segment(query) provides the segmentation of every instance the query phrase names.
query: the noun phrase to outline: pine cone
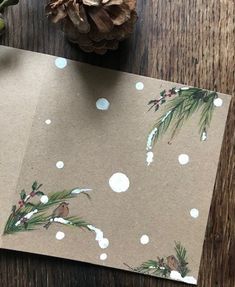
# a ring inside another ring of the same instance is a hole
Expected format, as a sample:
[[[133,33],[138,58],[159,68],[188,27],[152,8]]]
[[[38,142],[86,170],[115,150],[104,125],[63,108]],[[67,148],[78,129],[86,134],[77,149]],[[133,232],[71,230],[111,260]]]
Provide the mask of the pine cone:
[[[137,15],[135,10],[136,6],[136,0],[50,0],[50,2],[46,7],[46,12],[52,22],[56,23],[63,21],[64,23],[63,28],[65,33],[70,41],[79,45],[82,50],[86,52],[94,52],[98,54],[105,54],[109,50],[114,50],[118,48],[118,43],[129,36],[132,32],[137,19]]]

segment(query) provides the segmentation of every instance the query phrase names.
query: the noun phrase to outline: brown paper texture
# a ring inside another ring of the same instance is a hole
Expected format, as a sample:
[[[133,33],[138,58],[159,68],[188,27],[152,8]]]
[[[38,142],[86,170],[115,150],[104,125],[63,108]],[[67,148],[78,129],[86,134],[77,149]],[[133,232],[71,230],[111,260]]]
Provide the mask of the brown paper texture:
[[[180,128],[171,141],[171,128],[164,131],[161,123],[166,124],[174,108],[164,114],[164,108],[181,94],[192,90],[180,90],[183,86],[178,84],[121,72],[113,71],[50,56],[4,47],[0,47],[1,165],[1,181],[0,185],[1,207],[1,247],[5,248],[66,258],[173,279],[195,284],[197,279],[206,225],[230,100],[229,96],[218,93],[210,106],[207,98],[200,102],[202,106],[184,121],[179,123]],[[211,117],[210,126],[200,135],[198,131],[202,108],[206,106],[214,109],[212,114],[205,109],[204,115]],[[150,141],[156,123],[160,124],[157,129],[163,130],[160,138],[155,132],[155,143]],[[161,98],[167,102],[153,102],[153,108],[148,112],[150,100]],[[175,126],[177,119],[173,117],[170,125]],[[167,92],[160,98],[160,93],[165,90]],[[157,103],[160,108],[154,113]],[[10,210],[16,204],[15,211]]]

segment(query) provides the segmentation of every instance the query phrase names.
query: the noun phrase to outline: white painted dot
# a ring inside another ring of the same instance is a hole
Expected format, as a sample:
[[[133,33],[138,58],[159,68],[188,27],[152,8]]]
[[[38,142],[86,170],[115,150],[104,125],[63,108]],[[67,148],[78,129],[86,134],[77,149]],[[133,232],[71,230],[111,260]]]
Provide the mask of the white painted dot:
[[[42,195],[40,199],[41,203],[46,204],[47,203],[49,199],[48,200],[48,196],[44,195]]]
[[[109,101],[106,99],[104,98],[100,98],[96,101],[96,105],[97,109],[102,110],[108,110],[108,109],[110,105]]]
[[[107,254],[106,253],[102,253],[100,256],[100,260],[104,260],[103,261],[107,259]]]
[[[100,248],[105,249],[109,246],[109,240],[107,238],[103,238],[103,239],[99,241],[99,244]]]
[[[216,100],[215,98],[213,102],[216,107],[221,107],[223,103],[223,100],[220,98],[216,98]]]
[[[52,124],[51,123],[51,120],[49,119],[48,119],[44,122],[48,125]]]
[[[190,210],[190,213],[191,217],[196,218],[199,216],[199,210],[195,208],[194,208]]]
[[[140,91],[144,89],[144,84],[141,82],[137,82],[136,85],[136,89]]]
[[[63,161],[59,161],[56,163],[56,167],[59,169],[62,169],[64,166],[64,162]]]
[[[140,239],[140,243],[144,245],[148,244],[149,242],[149,236],[145,234],[146,235],[142,235]]]
[[[186,154],[181,154],[178,156],[178,160],[181,165],[186,165],[189,161],[189,156]]]
[[[118,172],[111,176],[109,180],[109,184],[111,188],[113,191],[118,193],[122,192],[126,192],[128,190],[130,183],[128,178],[125,174]]]
[[[59,230],[56,234],[56,238],[57,240],[61,240],[65,237],[65,233],[60,231]]]
[[[55,63],[56,67],[60,69],[62,69],[66,67],[67,65],[67,60],[64,58],[58,57],[57,59],[56,57]]]

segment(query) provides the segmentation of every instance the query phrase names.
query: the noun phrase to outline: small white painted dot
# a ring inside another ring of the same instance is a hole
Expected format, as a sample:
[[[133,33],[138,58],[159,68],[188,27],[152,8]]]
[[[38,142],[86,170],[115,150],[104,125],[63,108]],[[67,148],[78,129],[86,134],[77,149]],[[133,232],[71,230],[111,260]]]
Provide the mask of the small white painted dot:
[[[48,196],[44,195],[42,195],[40,199],[41,203],[46,204],[47,203],[49,199]]]
[[[65,233],[60,231],[59,230],[56,234],[56,238],[57,240],[61,240],[65,237]]]
[[[100,248],[105,249],[109,246],[109,240],[107,238],[103,238],[103,239],[99,241],[99,244]]]
[[[107,259],[107,254],[106,253],[102,253],[100,256],[100,260],[104,260],[103,261]]]
[[[56,167],[59,169],[62,169],[64,166],[64,162],[63,161],[59,161],[56,163]]]
[[[62,69],[66,67],[67,65],[67,60],[64,58],[58,57],[57,59],[56,57],[55,63],[56,67],[60,69]]]
[[[130,183],[129,179],[128,178],[125,174],[118,172],[111,176],[109,180],[109,184],[111,188],[113,191],[118,193],[125,192],[128,190]]]
[[[109,101],[106,99],[104,98],[100,98],[96,101],[96,105],[97,109],[102,110],[108,110],[108,109],[110,105]]]
[[[196,218],[199,216],[199,210],[195,208],[194,208],[190,210],[190,213],[191,217]]]
[[[51,120],[49,119],[48,119],[44,122],[48,125],[52,124],[51,123]]]
[[[142,235],[140,239],[140,243],[144,245],[148,244],[149,242],[149,236],[145,234],[146,235]]]
[[[221,107],[223,103],[223,100],[220,98],[216,98],[213,102],[216,107]]]
[[[178,160],[181,165],[186,165],[189,161],[189,156],[186,154],[181,154],[178,156]]]
[[[141,82],[137,82],[136,85],[136,89],[140,91],[144,89],[144,84]]]

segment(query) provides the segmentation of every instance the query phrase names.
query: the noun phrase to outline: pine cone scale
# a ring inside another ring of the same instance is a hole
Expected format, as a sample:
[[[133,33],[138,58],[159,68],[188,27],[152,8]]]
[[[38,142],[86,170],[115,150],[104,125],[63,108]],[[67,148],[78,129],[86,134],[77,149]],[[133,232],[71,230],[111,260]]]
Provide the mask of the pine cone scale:
[[[101,33],[108,33],[112,31],[113,27],[113,23],[106,10],[101,7],[91,7],[88,9],[88,13],[89,15],[96,25],[98,29]]]

